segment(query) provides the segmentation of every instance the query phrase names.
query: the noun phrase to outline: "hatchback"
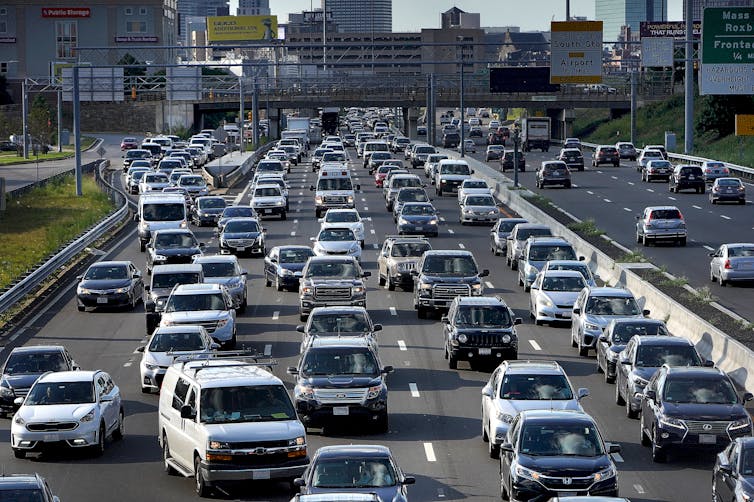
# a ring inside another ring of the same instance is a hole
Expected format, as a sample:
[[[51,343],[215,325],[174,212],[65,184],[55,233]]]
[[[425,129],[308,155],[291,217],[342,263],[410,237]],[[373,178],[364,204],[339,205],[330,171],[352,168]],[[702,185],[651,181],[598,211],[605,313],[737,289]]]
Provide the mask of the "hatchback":
[[[750,281],[754,280],[754,244],[748,243],[729,243],[722,245],[716,250],[708,255],[711,257],[710,266],[710,280],[719,282],[721,286],[726,286],[729,282],[740,281]]]
[[[669,191],[677,193],[683,190],[692,189],[697,193],[705,193],[706,187],[703,172],[701,167],[693,165],[678,165],[674,170],[670,177],[669,187]]]
[[[566,163],[562,161],[548,161],[542,163],[536,174],[536,186],[541,189],[548,185],[560,185],[566,188],[572,188],[570,171]]]
[[[709,200],[713,204],[726,201],[736,202],[741,205],[746,204],[746,191],[744,183],[737,178],[727,177],[721,177],[714,180],[709,196]]]
[[[611,164],[617,168],[620,164],[620,157],[618,149],[614,146],[610,145],[601,145],[596,148],[593,157],[592,166],[596,167],[602,164]]]

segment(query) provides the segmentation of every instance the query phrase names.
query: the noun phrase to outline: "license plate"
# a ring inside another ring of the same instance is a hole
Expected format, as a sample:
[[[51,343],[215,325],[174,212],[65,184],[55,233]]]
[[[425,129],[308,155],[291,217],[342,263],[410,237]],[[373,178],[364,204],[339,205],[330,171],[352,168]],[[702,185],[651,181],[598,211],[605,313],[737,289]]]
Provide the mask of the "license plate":
[[[270,209],[264,209],[264,214],[271,214],[272,212],[272,210]]]
[[[716,444],[716,439],[717,441],[716,435],[712,434],[700,434],[699,437],[699,443],[702,444]]]
[[[480,356],[485,355],[491,355],[491,349],[489,348],[479,348],[478,351],[478,353]]]
[[[346,405],[346,407],[334,407],[333,410],[333,415],[336,416],[348,416],[349,414],[349,409]]]
[[[557,493],[558,497],[564,497],[573,496],[577,496],[578,494],[578,492],[574,491],[558,491]]]
[[[107,304],[108,302],[108,298],[106,297],[98,297],[97,299],[97,303],[100,304]]]
[[[236,251],[241,251],[241,252],[245,251],[246,248],[244,247],[235,247]]]
[[[53,442],[58,441],[58,437],[54,434],[45,434],[44,437],[44,442]]]
[[[422,226],[417,226],[415,227],[416,231],[423,231],[424,229],[424,227]]]
[[[691,175],[687,178],[690,180],[694,180],[695,178],[695,176]]]
[[[260,470],[256,471],[253,471],[252,476],[253,480],[269,480],[270,478],[270,471],[268,470]]]

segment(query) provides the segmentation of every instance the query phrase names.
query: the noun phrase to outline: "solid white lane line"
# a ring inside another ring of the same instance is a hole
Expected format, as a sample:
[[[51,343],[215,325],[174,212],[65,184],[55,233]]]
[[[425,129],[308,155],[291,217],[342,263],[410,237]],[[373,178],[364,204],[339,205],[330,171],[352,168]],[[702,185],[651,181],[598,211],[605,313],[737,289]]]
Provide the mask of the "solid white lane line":
[[[272,320],[278,320],[280,312],[278,311],[274,311],[272,316]]]
[[[714,248],[710,247],[711,246],[704,245],[703,247],[709,251],[714,251]]]
[[[397,316],[397,311],[395,307],[389,307],[390,314],[393,316]]]
[[[293,222],[294,224],[298,224],[298,219],[294,219]]]
[[[465,249],[465,245],[463,243],[459,243],[458,245],[460,249]]]
[[[266,356],[271,356],[272,344],[267,344],[264,347],[264,349],[263,354]]]
[[[299,192],[298,194],[299,196],[303,196],[303,192]]]
[[[693,208],[700,210],[703,208],[701,207],[696,205],[692,205]]]
[[[437,461],[432,443],[426,442],[423,445],[426,457],[428,462],[435,462]]]
[[[645,492],[644,488],[639,484],[634,484],[633,487],[636,491],[636,492],[640,494],[644,494]]]
[[[440,221],[444,222],[446,221],[444,217],[441,216],[439,219],[440,219]]]
[[[366,206],[364,206],[364,211],[369,211],[369,208]]]
[[[407,351],[407,347],[404,340],[398,340],[397,343],[399,347],[399,350],[403,351]]]
[[[677,199],[671,196],[668,196],[668,199],[675,201],[677,200]]]
[[[454,234],[455,233],[453,229],[448,229],[448,231],[450,234]]]
[[[632,212],[632,209],[626,207],[622,208],[625,210],[623,211]]]
[[[362,203],[363,202],[366,202],[366,198],[361,198]]]
[[[611,176],[612,179],[617,180],[618,179],[617,176]]]
[[[633,182],[628,182],[629,185],[633,186],[636,184]]]
[[[534,340],[529,340],[530,345],[537,351],[541,351],[542,349],[540,345]]]
[[[725,215],[720,215],[722,219],[723,218],[727,220],[731,220],[731,218]]]
[[[621,463],[625,461],[624,460],[620,453],[612,453],[611,456],[615,462]]]
[[[613,202],[609,199],[605,198],[603,198],[603,201],[607,203],[611,203]]]
[[[296,235],[296,231],[291,231],[290,233],[291,237],[295,237]]]
[[[408,385],[410,390],[411,396],[416,398],[420,397],[420,394],[417,387],[416,383],[409,383]]]
[[[494,285],[489,281],[486,281],[485,284],[486,287],[491,289],[495,289]]]

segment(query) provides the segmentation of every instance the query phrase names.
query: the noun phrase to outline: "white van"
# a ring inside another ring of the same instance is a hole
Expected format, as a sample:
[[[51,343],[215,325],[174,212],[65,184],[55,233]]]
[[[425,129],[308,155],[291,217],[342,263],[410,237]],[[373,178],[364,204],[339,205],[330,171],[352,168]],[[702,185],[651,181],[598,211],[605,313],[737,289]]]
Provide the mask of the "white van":
[[[315,191],[315,209],[316,217],[319,218],[330,208],[354,208],[355,193],[349,170],[341,167],[336,169],[323,167],[319,173],[317,184],[310,186],[310,191]],[[360,191],[360,185],[356,184],[355,189]]]
[[[134,220],[138,221],[138,233],[140,244],[140,250],[144,251],[153,231],[167,229],[188,228],[186,204],[184,195],[178,193],[152,193],[140,195],[138,203],[138,211],[134,216]]]
[[[218,482],[279,479],[292,481],[303,474],[309,463],[305,428],[298,418],[289,394],[282,381],[267,370],[274,361],[260,362],[239,352],[228,352],[221,354],[202,354],[178,357],[173,365],[167,369],[160,392],[158,420],[158,440],[163,452],[165,470],[194,478],[196,493],[201,497],[207,497]]]

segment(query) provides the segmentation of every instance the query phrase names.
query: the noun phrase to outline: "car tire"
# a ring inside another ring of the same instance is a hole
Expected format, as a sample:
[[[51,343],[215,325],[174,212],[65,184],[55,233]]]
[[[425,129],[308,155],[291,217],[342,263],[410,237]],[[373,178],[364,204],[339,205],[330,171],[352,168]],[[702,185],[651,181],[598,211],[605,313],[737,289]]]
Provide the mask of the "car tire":
[[[146,247],[146,242],[142,241],[140,241],[140,251],[143,252],[145,251]]]
[[[195,471],[194,475],[195,481],[195,491],[197,495],[201,498],[209,497],[212,491],[212,486],[204,478],[200,466],[201,461],[199,456],[197,455],[194,460],[194,467]]]
[[[84,312],[85,310],[85,306],[81,305],[77,305],[77,310],[80,312]]]
[[[498,459],[500,454],[499,446],[495,445],[493,440],[488,440],[488,454],[491,459]]]
[[[422,306],[418,306],[417,309],[417,317],[420,319],[426,319],[428,316],[428,312],[427,308]]]
[[[282,213],[281,211],[281,218],[280,216],[281,221],[283,221],[287,220],[287,214],[284,210]]]
[[[239,313],[243,314],[246,312],[248,304],[248,301],[247,294],[244,294],[244,296],[239,309]]]
[[[687,238],[685,237],[681,238],[680,238],[678,242],[680,246],[685,247],[687,244]]]
[[[573,333],[571,336],[571,344],[572,348],[574,348],[578,347],[578,344],[576,340],[573,336]]]
[[[300,313],[299,318],[301,322],[305,322],[307,320],[308,316],[307,314]]]
[[[384,277],[380,275],[378,279],[378,282],[379,286],[383,286],[384,287],[386,283],[386,281]]]
[[[636,233],[636,243],[642,243],[642,239],[641,235],[637,232]]]
[[[151,394],[151,388],[143,386],[141,386],[141,392],[144,394]]]
[[[20,459],[25,459],[26,457],[26,452],[25,450],[17,449],[13,449],[13,453],[15,458]]]
[[[626,411],[626,417],[630,419],[637,419],[639,416],[639,412],[634,410],[631,408],[630,399],[626,399],[625,409]]]
[[[640,444],[643,446],[649,446],[651,445],[651,441],[645,431],[644,417],[645,416],[641,415],[640,420]]]
[[[712,269],[710,266],[710,275],[709,273],[710,282],[716,282],[716,277],[715,277]]]
[[[571,182],[566,182],[568,183],[564,183],[566,184],[564,185],[566,189],[570,189],[572,185],[571,186]]]
[[[625,401],[623,397],[620,392],[620,387],[616,382],[615,389],[615,393],[614,400],[616,405],[621,406],[625,405]]]
[[[719,283],[721,287],[726,287],[728,285],[728,281],[724,280],[721,276],[719,279]]]
[[[710,199],[711,204],[715,205],[717,203],[716,199],[714,199],[711,195],[709,201]]]
[[[121,409],[119,412],[118,427],[112,432],[112,438],[117,441],[122,440],[125,435],[125,418],[124,411]]]
[[[599,355],[597,355],[596,360],[596,370],[598,374],[600,374],[605,373],[602,368],[601,364],[600,363]]]
[[[655,428],[653,431],[653,437],[651,442],[652,454],[652,458],[653,462],[658,463],[665,463],[667,459],[667,456],[665,451],[658,447],[655,438],[657,433]]]
[[[390,291],[394,291],[396,286],[395,285],[395,284],[391,279],[390,277],[387,277],[386,284],[387,282],[387,289]]]
[[[271,287],[272,285],[272,281],[265,275],[265,287]]]
[[[387,434],[389,431],[389,415],[387,409],[381,417],[375,422],[374,427],[374,432],[381,434]]]
[[[620,164],[618,163],[613,163],[614,168],[615,167],[619,167]]]
[[[454,370],[456,370],[458,365],[458,358],[449,353],[448,358],[448,363],[449,369]]]
[[[643,235],[642,238],[642,244],[644,247],[648,247],[650,245],[650,241],[648,237],[645,235]]]
[[[578,350],[579,348],[579,356],[584,357],[588,357],[589,353],[589,349],[590,348],[579,345]]]
[[[280,278],[276,276],[275,284],[275,288],[278,292],[282,292],[284,289],[284,287],[280,280]]]
[[[92,449],[92,455],[96,457],[100,457],[104,454],[105,446],[106,434],[106,430],[104,424],[100,424],[100,427],[97,436],[97,444],[91,447]]]

